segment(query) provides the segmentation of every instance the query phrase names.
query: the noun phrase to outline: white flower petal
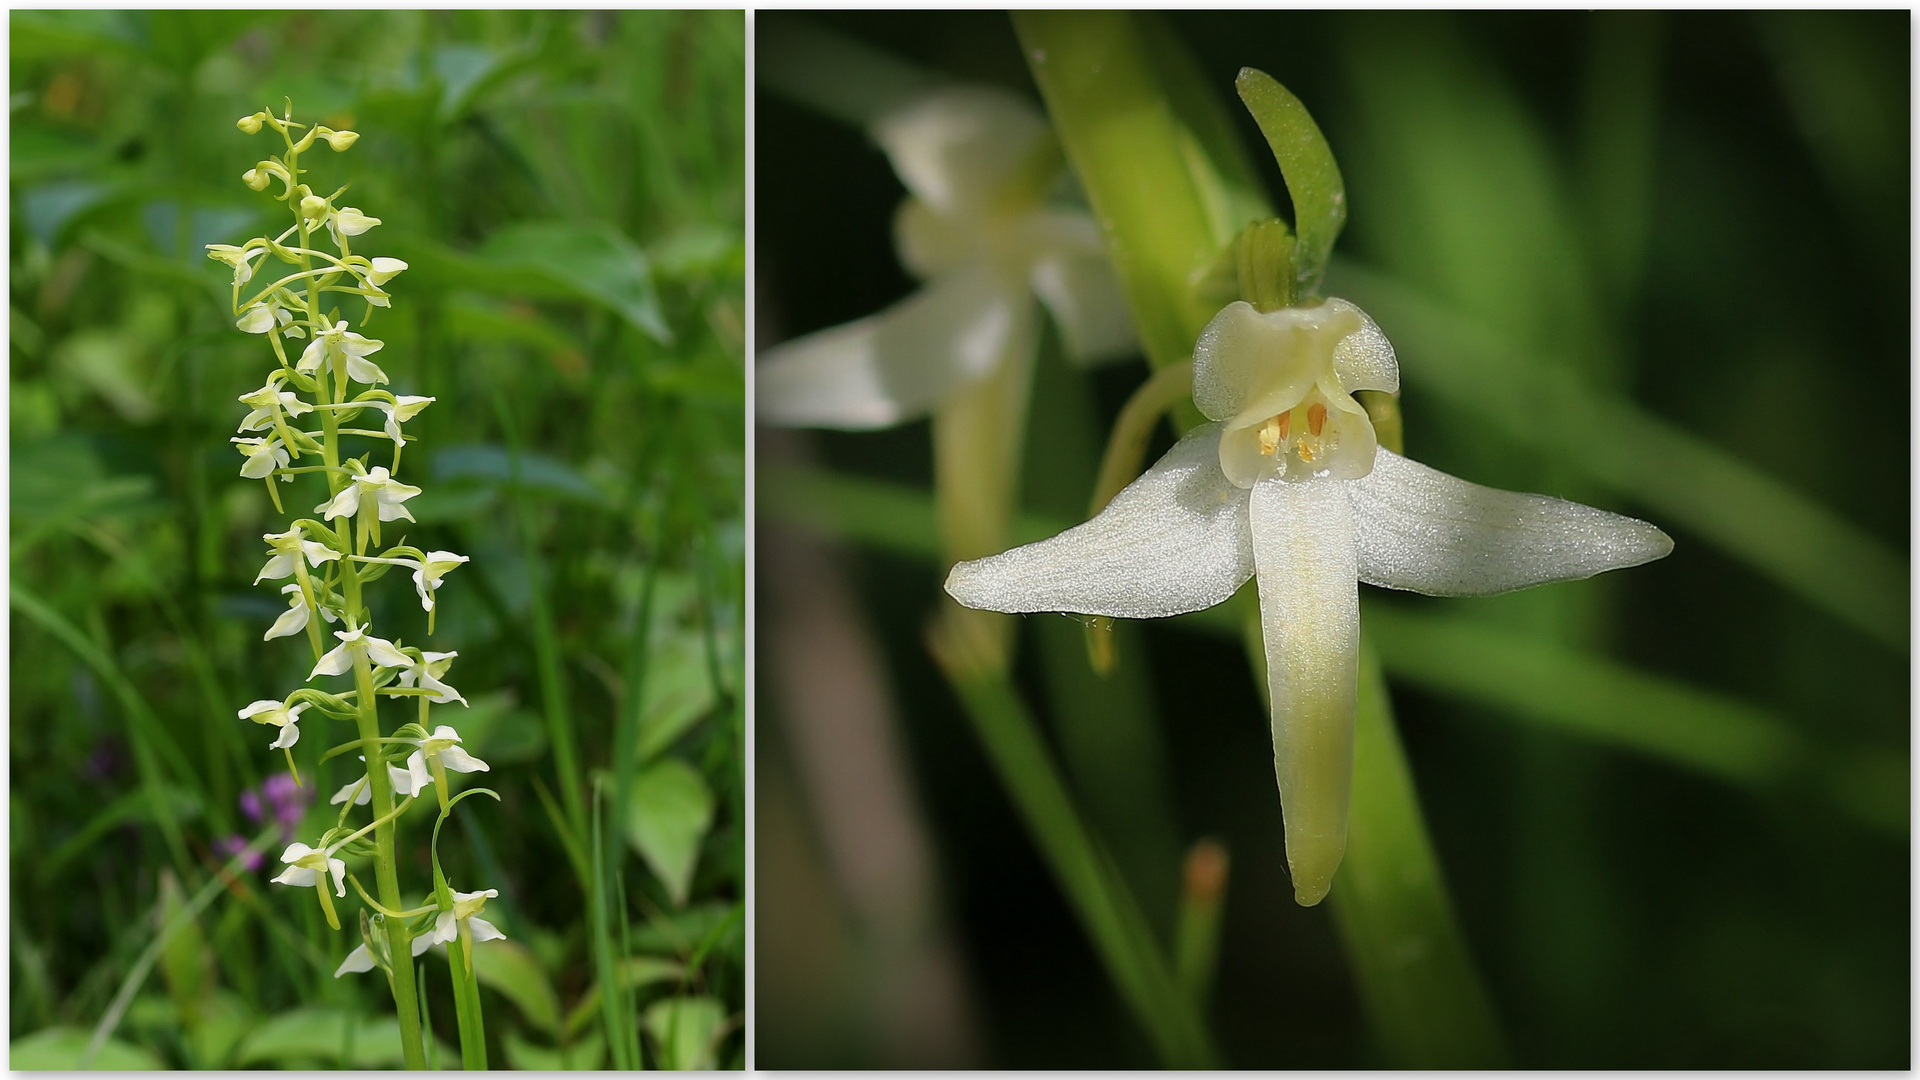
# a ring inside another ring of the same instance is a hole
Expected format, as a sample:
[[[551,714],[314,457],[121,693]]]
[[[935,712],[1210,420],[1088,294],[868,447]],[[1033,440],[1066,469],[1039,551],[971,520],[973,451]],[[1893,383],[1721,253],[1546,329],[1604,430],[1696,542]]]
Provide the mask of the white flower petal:
[[[941,88],[889,113],[874,125],[872,135],[887,154],[896,173],[913,194],[944,214],[963,209],[984,209],[1022,179],[1053,136],[1038,109],[1024,98],[1007,91],[981,85]]]
[[[399,667],[404,668],[412,664],[412,659],[397,649],[390,640],[373,637],[367,637],[365,644],[370,661],[378,667],[385,668]]]
[[[465,773],[490,771],[490,767],[484,762],[468,753],[459,746],[451,746],[441,751],[439,756],[442,766],[449,770]]]
[[[1047,540],[983,559],[955,565],[945,589],[965,606],[1011,612],[1062,611],[1133,618],[1162,617],[1200,610],[1224,601],[1253,574],[1254,563],[1247,518],[1247,493],[1228,482],[1218,464],[1219,424],[1198,427],[1121,493],[1094,519]]]
[[[454,941],[458,934],[457,921],[453,911],[447,910],[439,913],[436,919],[434,929],[431,936],[434,941],[444,943]]]
[[[1326,300],[1329,307],[1345,307],[1358,314],[1362,322],[1361,329],[1340,341],[1333,354],[1334,367],[1343,385],[1348,391],[1375,390],[1397,393],[1400,385],[1396,354],[1390,342],[1370,316],[1350,302],[1336,297]]]
[[[334,974],[334,978],[339,978],[348,973],[359,973],[372,970],[375,966],[373,957],[367,945],[363,943],[350,952]]]
[[[346,893],[345,875],[346,871],[344,861],[340,859],[329,857],[328,862],[328,868],[332,876],[336,891],[336,897],[344,897]]]
[[[306,867],[290,866],[280,874],[270,879],[273,882],[293,886],[312,887],[315,883],[315,871]]]
[[[436,940],[434,932],[430,931],[414,937],[411,946],[411,953],[413,957],[418,957],[425,953]]]
[[[1033,318],[1031,299],[1010,288],[985,267],[971,267],[935,278],[919,291],[879,314],[791,341],[766,352],[756,369],[756,411],[761,422],[783,425],[857,429],[884,428],[924,414],[951,390],[990,374],[1007,356],[1031,350]]]
[[[322,675],[341,675],[351,668],[352,660],[348,645],[343,643],[322,656],[310,673],[309,680]]]
[[[1194,402],[1209,419],[1226,420],[1245,414],[1257,414],[1256,421],[1297,404],[1322,376],[1342,340],[1363,330],[1365,315],[1346,301],[1332,300],[1313,307],[1292,307],[1262,314],[1244,300],[1223,307],[1203,330],[1194,348]],[[1397,388],[1397,375],[1392,387],[1373,385],[1344,385],[1345,390]]]
[[[1545,583],[1578,579],[1655,560],[1671,552],[1672,540],[1652,524],[1560,499],[1493,489],[1461,480],[1381,448],[1372,473],[1347,485],[1357,525],[1360,580],[1379,586],[1441,596],[1488,595]]]
[[[330,520],[336,517],[350,517],[357,512],[360,498],[360,484],[350,483],[341,492],[328,502],[315,509],[323,514],[325,519]]]
[[[507,936],[492,924],[482,918],[475,916],[467,920],[473,941],[477,943],[498,939],[506,939]]]
[[[303,601],[293,605],[287,611],[283,612],[265,634],[262,640],[268,640],[297,634],[304,630],[310,618],[310,610]]]
[[[1034,264],[1030,283],[1059,326],[1069,358],[1083,365],[1126,357],[1138,349],[1131,313],[1119,281],[1102,251],[1097,248],[1090,252],[1059,251],[1045,255]]]
[[[1344,853],[1351,775],[1358,672],[1359,620],[1353,516],[1341,481],[1323,479],[1297,482],[1272,479],[1254,485],[1249,505],[1271,705],[1275,766],[1282,805],[1286,853],[1298,903],[1310,906],[1324,898]]]
[[[269,744],[269,749],[282,749],[289,748],[297,744],[300,734],[297,724],[291,720],[280,728],[279,734],[275,741]]]

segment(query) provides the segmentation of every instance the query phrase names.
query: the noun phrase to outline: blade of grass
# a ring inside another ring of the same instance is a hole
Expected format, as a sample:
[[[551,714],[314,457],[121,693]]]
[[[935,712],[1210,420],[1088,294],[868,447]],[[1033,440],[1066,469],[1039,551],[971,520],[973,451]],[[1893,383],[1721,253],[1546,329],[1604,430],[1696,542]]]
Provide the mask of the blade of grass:
[[[183,879],[190,878],[192,866],[178,821],[170,801],[158,759],[163,753],[179,778],[197,786],[198,779],[162,727],[156,715],[109,654],[45,602],[17,582],[10,583],[10,601],[13,607],[70,649],[110,687],[121,704],[127,720],[128,741],[149,800],[151,811]]]
[[[991,642],[968,642],[952,629],[972,625],[954,620],[940,620],[928,644],[955,689],[997,773],[1113,981],[1169,1068],[1208,1068],[1219,1059],[1194,1002],[1181,991],[1142,914],[1111,863],[1082,822],[1024,704],[997,663],[998,651]]]

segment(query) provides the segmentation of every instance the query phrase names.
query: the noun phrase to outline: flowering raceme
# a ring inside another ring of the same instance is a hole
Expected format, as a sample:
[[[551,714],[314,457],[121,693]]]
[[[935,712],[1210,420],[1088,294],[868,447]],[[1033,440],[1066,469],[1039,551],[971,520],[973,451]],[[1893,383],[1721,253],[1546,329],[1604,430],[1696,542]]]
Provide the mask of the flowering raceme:
[[[1359,635],[1358,582],[1438,596],[1484,595],[1589,576],[1662,558],[1672,541],[1650,524],[1559,499],[1493,490],[1443,474],[1379,446],[1369,415],[1350,395],[1356,390],[1398,391],[1398,366],[1388,339],[1358,307],[1338,298],[1263,313],[1243,301],[1228,305],[1204,329],[1194,349],[1193,399],[1210,423],[1197,427],[1091,520],[1051,539],[953,567],[945,587],[964,606],[1007,612],[1061,612],[1150,619],[1201,610],[1225,601],[1251,577],[1256,579],[1271,701],[1272,734],[1289,864],[1299,902],[1312,905],[1325,896],[1344,852],[1356,706]]]

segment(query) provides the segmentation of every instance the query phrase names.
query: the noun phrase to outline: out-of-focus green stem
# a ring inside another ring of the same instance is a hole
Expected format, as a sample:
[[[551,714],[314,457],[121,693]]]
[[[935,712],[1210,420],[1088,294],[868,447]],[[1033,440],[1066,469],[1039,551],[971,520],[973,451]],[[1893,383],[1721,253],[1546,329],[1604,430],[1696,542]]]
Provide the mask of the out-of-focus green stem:
[[[1356,979],[1375,1033],[1391,1067],[1421,1069],[1500,1068],[1508,1058],[1494,1013],[1476,972],[1447,895],[1392,716],[1386,685],[1370,641],[1363,636],[1353,783],[1346,856],[1331,896],[1336,925],[1355,968]]]
[[[1120,993],[1148,1034],[1166,1066],[1177,1068],[1208,1068],[1219,1060],[1194,1001],[1180,989],[1145,919],[1111,863],[1084,826],[1023,702],[1008,680],[996,644],[972,622],[938,619],[930,636],[930,648],[956,690],[995,769]]]
[[[1202,839],[1192,846],[1184,863],[1175,945],[1175,967],[1181,986],[1198,1007],[1204,1008],[1208,1000],[1218,955],[1219,927],[1230,864],[1227,850],[1214,839]]]

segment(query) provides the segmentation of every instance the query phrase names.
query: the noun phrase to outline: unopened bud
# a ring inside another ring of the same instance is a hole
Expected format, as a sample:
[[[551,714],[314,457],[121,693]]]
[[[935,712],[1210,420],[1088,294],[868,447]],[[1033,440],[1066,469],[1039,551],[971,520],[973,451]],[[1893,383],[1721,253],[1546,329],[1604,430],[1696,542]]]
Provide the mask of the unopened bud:
[[[329,209],[327,200],[317,196],[310,195],[302,198],[300,205],[301,216],[310,220],[323,220]]]
[[[342,152],[350,148],[360,138],[358,133],[350,130],[342,131],[336,131],[322,127],[319,131],[320,135],[335,152]]]
[[[368,277],[369,281],[376,286],[381,285],[408,268],[408,264],[402,260],[386,257],[377,257],[371,260],[371,267]]]
[[[266,113],[258,112],[242,118],[237,121],[237,127],[243,132],[249,134],[258,133],[261,129],[263,121],[266,117]]]
[[[242,175],[243,183],[254,191],[264,191],[272,179],[268,174],[258,169],[250,169]]]

